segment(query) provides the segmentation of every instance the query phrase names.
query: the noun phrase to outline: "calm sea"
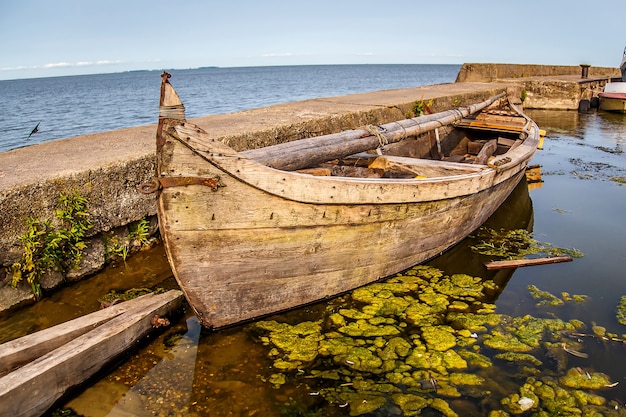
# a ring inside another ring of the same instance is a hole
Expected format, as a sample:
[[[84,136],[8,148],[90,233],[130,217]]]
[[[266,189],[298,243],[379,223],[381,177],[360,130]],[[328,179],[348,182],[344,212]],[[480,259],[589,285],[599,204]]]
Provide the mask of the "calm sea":
[[[138,71],[121,73],[0,81],[0,152],[37,143],[91,133],[155,123],[157,119],[160,78],[160,71]],[[316,66],[243,67],[239,68],[207,68],[184,70],[168,70],[173,76],[173,83],[188,109],[187,116],[191,118],[212,114],[226,113],[287,102],[355,93],[454,82],[459,69],[459,65],[322,65]],[[39,122],[38,133],[28,138],[30,133]]]

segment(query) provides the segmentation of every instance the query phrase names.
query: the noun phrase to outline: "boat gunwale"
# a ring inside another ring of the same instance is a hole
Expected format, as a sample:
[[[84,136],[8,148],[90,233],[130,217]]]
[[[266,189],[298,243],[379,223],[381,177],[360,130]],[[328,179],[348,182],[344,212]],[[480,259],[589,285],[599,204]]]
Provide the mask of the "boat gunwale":
[[[602,92],[597,95],[601,98],[611,99],[620,100],[626,100],[626,92]]]

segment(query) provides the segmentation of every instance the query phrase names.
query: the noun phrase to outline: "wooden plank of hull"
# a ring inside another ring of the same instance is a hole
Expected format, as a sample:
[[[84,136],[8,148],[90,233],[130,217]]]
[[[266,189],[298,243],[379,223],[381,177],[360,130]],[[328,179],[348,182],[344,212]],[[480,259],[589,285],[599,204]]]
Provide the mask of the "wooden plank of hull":
[[[0,416],[39,416],[55,403],[68,389],[83,382],[100,370],[105,364],[109,363],[147,334],[152,328],[151,320],[155,314],[162,316],[182,306],[182,292],[173,290],[168,292],[147,297],[123,313],[105,322],[89,332],[83,334],[14,371],[0,378]]]
[[[163,190],[159,206],[164,238],[175,276],[203,324],[208,327],[221,327],[311,302],[345,292],[429,259],[456,243],[484,222],[506,198],[520,179],[523,170],[494,187],[483,186],[483,191],[441,200],[393,204],[317,205],[286,200],[253,187],[231,177],[221,178],[227,185],[215,193],[200,185]]]

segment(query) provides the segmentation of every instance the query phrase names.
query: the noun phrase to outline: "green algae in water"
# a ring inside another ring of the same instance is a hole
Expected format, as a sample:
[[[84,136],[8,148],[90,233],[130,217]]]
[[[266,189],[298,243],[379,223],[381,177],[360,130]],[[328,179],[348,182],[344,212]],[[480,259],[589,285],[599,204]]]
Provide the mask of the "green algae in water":
[[[272,384],[277,388],[282,385],[286,383],[286,378],[284,374],[280,373],[275,373],[277,374],[272,374],[268,380],[268,382]]]
[[[593,415],[610,411],[604,398],[595,391],[613,386],[607,376],[593,372],[565,371],[568,357],[565,348],[573,343],[564,336],[585,325],[580,321],[572,320],[567,322],[557,318],[515,317],[495,313],[495,307],[487,295],[498,289],[493,282],[460,274],[447,276],[435,268],[420,266],[388,280],[355,290],[351,299],[335,306],[331,304],[323,320],[293,325],[263,320],[247,327],[257,339],[268,346],[273,373],[263,378],[276,387],[292,382],[305,387],[325,400],[329,406],[356,416],[377,412],[409,416],[425,413],[430,409],[445,416],[457,416],[463,409],[455,409],[455,399],[472,399],[493,416],[516,415],[529,411],[540,417],[579,410],[577,415]],[[513,375],[522,384],[516,387],[498,380],[498,371],[491,358],[517,365]],[[544,368],[540,374],[534,367],[543,366],[542,358],[559,353],[559,365],[556,369]],[[286,380],[277,379],[277,375],[284,375]]]
[[[529,354],[518,353],[512,352],[503,353],[497,354],[496,353],[495,358],[511,362],[515,362],[518,363],[523,362],[528,363],[534,366],[542,366],[542,361]]]
[[[456,346],[456,337],[453,330],[450,326],[431,326],[422,328],[422,337],[426,344],[429,350],[442,351],[446,351]]]
[[[582,295],[571,295],[566,292],[561,292],[561,298],[554,295],[547,291],[540,290],[534,285],[529,285],[528,289],[532,297],[537,300],[541,300],[537,304],[537,306],[547,305],[554,306],[558,306],[562,305],[566,302],[572,301],[577,302],[584,302],[588,296]]]
[[[535,285],[528,285],[528,289],[534,299],[541,300],[537,305],[542,305],[547,304],[552,306],[556,306],[564,304],[563,300],[546,291],[539,290]]]
[[[69,408],[61,408],[63,409],[58,409],[54,411],[51,413],[51,417],[84,417],[84,415],[76,413],[73,409]]]
[[[478,243],[470,247],[472,251],[482,255],[506,259],[521,259],[530,256],[550,256],[567,255],[577,258],[583,257],[583,253],[578,249],[557,247],[545,242],[539,242],[532,237],[532,233],[524,229],[508,230],[502,229],[497,231],[490,228],[480,228],[476,234],[472,238],[479,240]]]
[[[105,304],[109,304],[117,302],[126,301],[137,298],[144,295],[152,293],[156,294],[163,293],[167,290],[160,288],[153,289],[147,288],[133,288],[123,292],[119,292],[115,290],[111,290],[106,294],[98,299],[99,302]]]
[[[617,307],[617,312],[616,317],[619,323],[623,325],[626,325],[626,296],[621,296],[623,297],[620,297],[619,303]]]
[[[606,375],[602,373],[590,373],[581,371],[580,369],[572,368],[567,371],[566,375],[559,378],[559,382],[562,386],[571,388],[582,389],[597,390],[609,387],[611,384],[610,378]]]

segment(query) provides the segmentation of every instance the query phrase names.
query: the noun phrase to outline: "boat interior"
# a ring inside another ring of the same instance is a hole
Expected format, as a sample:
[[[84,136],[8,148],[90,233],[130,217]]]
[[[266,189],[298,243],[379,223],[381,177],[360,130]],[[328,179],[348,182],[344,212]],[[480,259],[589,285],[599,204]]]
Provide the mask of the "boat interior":
[[[487,110],[471,118],[465,118],[454,124],[445,126],[414,136],[408,137],[398,142],[386,144],[376,149],[327,162],[311,168],[298,170],[297,172],[320,176],[333,176],[371,178],[429,178],[462,174],[475,172],[485,169],[491,159],[495,156],[504,154],[523,142],[523,132],[527,123],[526,119],[513,112],[504,110]]]

